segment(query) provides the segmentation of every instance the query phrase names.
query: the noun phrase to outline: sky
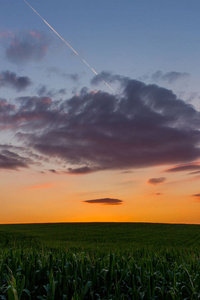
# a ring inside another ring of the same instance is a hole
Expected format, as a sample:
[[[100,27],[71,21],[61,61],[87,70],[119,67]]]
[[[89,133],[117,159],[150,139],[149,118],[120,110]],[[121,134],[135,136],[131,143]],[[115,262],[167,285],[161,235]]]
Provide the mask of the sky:
[[[200,224],[200,90],[199,82],[200,76],[199,64],[200,58],[200,0],[157,1],[131,0],[57,0],[29,0],[28,2],[42,17],[46,23],[22,0],[0,0],[0,205],[0,223],[87,222],[145,222],[168,223],[189,223]]]

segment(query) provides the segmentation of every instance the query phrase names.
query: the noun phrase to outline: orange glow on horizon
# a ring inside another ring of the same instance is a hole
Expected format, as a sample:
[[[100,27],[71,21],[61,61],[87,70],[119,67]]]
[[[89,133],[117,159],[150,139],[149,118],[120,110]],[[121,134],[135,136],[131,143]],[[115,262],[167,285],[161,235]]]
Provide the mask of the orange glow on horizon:
[[[124,173],[111,171],[103,172],[97,172],[80,176],[67,176],[64,174],[39,174],[31,173],[27,170],[19,172],[17,177],[15,172],[4,172],[4,176],[2,179],[2,185],[1,196],[3,204],[0,213],[0,224],[17,223],[39,223],[72,222],[140,222],[163,223],[177,223],[200,224],[200,203],[198,198],[193,196],[199,194],[199,180],[194,180],[190,181],[188,175],[179,175],[179,173],[171,173],[166,176],[168,178],[162,184],[150,185],[147,183],[150,178],[159,178],[161,173],[160,168],[150,168],[148,169]],[[86,200],[94,200],[96,199],[121,199],[123,205],[107,205],[100,203],[85,203]]]

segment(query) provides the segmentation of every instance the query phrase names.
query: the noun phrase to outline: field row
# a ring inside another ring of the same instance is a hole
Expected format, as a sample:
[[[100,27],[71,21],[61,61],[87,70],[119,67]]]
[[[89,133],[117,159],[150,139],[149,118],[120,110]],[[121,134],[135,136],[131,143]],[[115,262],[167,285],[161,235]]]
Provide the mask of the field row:
[[[98,256],[98,253],[90,254],[84,252],[80,253],[64,252],[57,253],[48,252],[44,253],[33,250],[26,251],[9,249],[0,252],[0,299],[74,299],[164,299],[186,299],[190,300],[195,299],[200,299],[200,260],[199,253],[191,251],[163,250],[155,253],[146,251],[143,249],[133,252],[133,255],[112,254],[112,253]]]

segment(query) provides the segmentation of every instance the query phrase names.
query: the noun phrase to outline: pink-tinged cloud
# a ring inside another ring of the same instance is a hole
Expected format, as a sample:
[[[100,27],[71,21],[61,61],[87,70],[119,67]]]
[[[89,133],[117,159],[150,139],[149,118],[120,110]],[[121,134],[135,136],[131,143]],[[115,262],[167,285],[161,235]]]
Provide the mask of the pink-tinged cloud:
[[[14,36],[9,35],[8,38],[10,38],[9,44],[7,45],[5,54],[7,59],[11,62],[17,64],[24,64],[33,61],[35,62],[40,61],[45,57],[49,47],[50,41],[46,34],[42,32],[34,31],[33,30],[29,31],[17,32],[13,33]]]
[[[14,39],[15,35],[15,33],[13,31],[9,30],[4,30],[6,31],[1,31],[0,34],[0,39],[8,39],[9,38]]]
[[[123,203],[123,201],[118,199],[108,198],[101,198],[103,199],[98,199],[88,200],[82,201],[89,204],[95,204],[110,205],[122,205]]]
[[[179,165],[165,170],[165,172],[180,172],[194,170],[200,170],[200,164],[198,163],[192,163],[194,164],[190,163],[192,164]]]
[[[33,190],[36,189],[45,189],[54,187],[54,185],[52,184],[40,184],[42,185],[37,185],[29,187],[29,189]]]
[[[95,94],[99,92],[98,90],[94,90],[90,91],[91,94]]]
[[[33,31],[35,30],[30,30],[29,32],[32,37],[35,38],[40,39],[38,40],[42,39],[42,34],[39,32]]]
[[[166,180],[166,178],[164,177],[161,177],[157,178],[150,178],[148,181],[148,183],[152,185],[156,185],[164,183]]]

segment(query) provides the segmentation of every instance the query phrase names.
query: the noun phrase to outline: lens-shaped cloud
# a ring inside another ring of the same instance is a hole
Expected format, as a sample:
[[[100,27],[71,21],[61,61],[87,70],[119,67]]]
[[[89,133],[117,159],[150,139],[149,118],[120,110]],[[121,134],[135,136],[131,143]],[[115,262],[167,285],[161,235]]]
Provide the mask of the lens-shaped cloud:
[[[119,205],[123,204],[123,201],[118,199],[108,198],[101,198],[103,199],[99,199],[87,200],[83,201],[83,202],[91,204],[96,204],[111,205]]]

